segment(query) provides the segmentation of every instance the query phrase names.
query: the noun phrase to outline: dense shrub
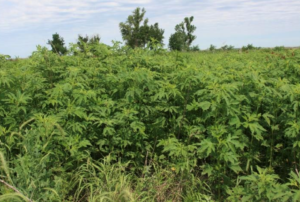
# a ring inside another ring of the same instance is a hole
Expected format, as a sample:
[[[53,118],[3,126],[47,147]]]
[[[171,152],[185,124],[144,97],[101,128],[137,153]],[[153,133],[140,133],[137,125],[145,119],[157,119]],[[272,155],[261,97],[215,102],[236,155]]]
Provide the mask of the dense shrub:
[[[7,61],[1,55],[0,62],[0,180],[0,200],[13,201],[31,199],[35,201],[192,201],[297,201],[299,197],[300,178],[298,172],[300,160],[300,126],[299,111],[300,89],[299,79],[300,73],[300,50],[288,50],[283,57],[260,50],[246,54],[234,52],[200,53],[167,52],[161,49],[148,50],[101,46],[88,48],[86,52],[79,52],[75,44],[69,50],[77,53],[72,56],[60,56],[40,46],[27,60]],[[8,184],[17,189],[19,193],[7,186]]]

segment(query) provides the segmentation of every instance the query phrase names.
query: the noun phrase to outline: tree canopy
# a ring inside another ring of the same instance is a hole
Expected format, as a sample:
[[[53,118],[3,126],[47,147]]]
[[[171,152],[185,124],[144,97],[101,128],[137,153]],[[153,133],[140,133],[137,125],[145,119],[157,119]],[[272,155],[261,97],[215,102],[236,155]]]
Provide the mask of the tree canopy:
[[[192,22],[194,18],[192,15],[191,17],[187,18],[189,17],[184,18],[184,21],[179,24],[178,23],[175,27],[175,33],[170,36],[169,41],[169,48],[172,50],[177,50],[181,51],[184,50],[188,50],[193,41],[196,39],[196,36],[194,35],[193,34],[196,29],[196,26],[192,25]]]
[[[63,55],[67,53],[67,48],[63,45],[65,45],[64,40],[62,37],[60,37],[58,33],[56,33],[52,35],[52,40],[48,40],[48,44],[51,46],[52,50],[52,52],[57,53],[60,55]]]
[[[148,25],[149,20],[147,19],[149,18],[144,19],[146,11],[143,7],[142,9],[138,7],[133,11],[132,15],[129,15],[126,21],[127,22],[121,22],[119,25],[123,40],[125,41],[126,45],[127,45],[133,48],[140,47],[145,47],[146,44],[151,41],[151,38],[155,39],[158,42],[162,44],[164,36],[163,37],[164,31],[164,30],[159,28],[158,22],[153,25]]]
[[[86,35],[87,36],[83,36],[79,35],[78,36],[77,44],[81,52],[85,52],[86,50],[86,44],[99,44],[100,42],[100,37],[98,34],[90,37]]]

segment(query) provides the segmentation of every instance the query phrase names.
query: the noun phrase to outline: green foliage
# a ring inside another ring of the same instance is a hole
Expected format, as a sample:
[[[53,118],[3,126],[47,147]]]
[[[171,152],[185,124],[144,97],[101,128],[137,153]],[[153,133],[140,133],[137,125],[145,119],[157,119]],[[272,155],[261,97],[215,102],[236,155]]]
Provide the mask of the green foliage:
[[[56,33],[52,35],[52,40],[48,40],[48,44],[51,46],[52,50],[52,52],[56,53],[60,55],[65,55],[67,52],[67,48],[65,46],[64,39],[61,37],[60,37],[58,33]]]
[[[271,173],[273,172],[267,169],[263,169],[257,166],[257,172],[253,172],[251,175],[245,176],[238,178],[236,188],[235,186],[232,190],[228,190],[228,194],[231,196],[227,198],[230,201],[281,201],[299,201],[299,193],[293,193],[287,184],[282,184],[278,183],[279,176]],[[243,182],[243,185],[238,185]]]
[[[186,49],[187,48],[185,42],[185,34],[182,32],[176,32],[170,36],[169,41],[169,46],[170,50],[174,50],[181,51]]]
[[[215,46],[211,44],[209,48],[209,52],[210,51],[212,52],[216,50],[216,46]]]
[[[234,46],[231,45],[227,46],[229,45],[225,45],[221,47],[221,50],[225,50],[223,51],[228,50],[229,51],[234,49]]]
[[[95,35],[90,37],[86,35],[85,37],[84,37],[80,35],[79,34],[77,42],[78,48],[79,48],[81,52],[87,52],[87,48],[90,47],[87,45],[96,45],[100,44],[100,37],[99,35]]]
[[[274,46],[274,51],[281,51],[285,50],[285,47],[283,46],[276,46],[275,48]]]
[[[242,49],[242,51],[247,51],[252,50],[259,49],[259,47],[255,47],[251,44],[246,45],[248,46],[243,46]]]
[[[189,51],[194,51],[197,52],[195,51],[200,51],[200,49],[198,45],[196,45],[191,47],[190,47]]]
[[[119,25],[123,40],[127,43],[125,44],[131,47],[131,48],[144,47],[147,43],[151,41],[151,38],[155,39],[159,43],[163,44],[163,38],[164,30],[159,28],[159,27],[158,23],[149,26],[148,23],[149,20],[144,18],[146,11],[144,8],[142,9],[138,7],[133,11],[132,15],[129,15],[126,22],[125,23],[121,22]]]
[[[87,37],[83,37],[79,35],[78,38],[77,44],[71,44],[70,51],[70,53],[77,56],[81,55],[81,56],[89,58],[92,57],[96,57],[100,59],[100,60],[104,59],[110,55],[111,53],[111,47],[108,46],[102,43],[100,43],[100,37],[97,35],[91,37],[85,36]]]
[[[155,25],[150,25],[150,28],[149,26],[147,31],[148,33],[146,35],[146,42],[152,41],[151,40],[151,39],[155,40],[157,44],[161,44],[159,45],[163,46],[164,32],[164,30],[159,28],[159,27],[158,23],[153,24]],[[151,49],[155,48],[151,46]]]
[[[77,201],[258,201],[299,201],[300,191],[300,180],[298,172],[300,161],[300,129],[299,110],[300,88],[299,81],[300,69],[299,64],[300,50],[289,50],[279,51],[275,54],[263,49],[249,52],[221,51],[212,54],[208,52],[169,52],[163,49],[160,43],[152,39],[145,49],[134,49],[123,47],[116,41],[112,47],[99,43],[82,42],[85,50],[81,51],[78,44],[71,44],[69,56],[60,56],[39,45],[30,58],[23,60],[11,60],[6,56],[0,56],[0,201],[24,201],[27,197],[33,201]]]
[[[170,50],[176,50],[178,51],[189,50],[190,47],[192,43],[196,38],[195,34],[194,36],[193,34],[196,29],[196,28],[193,24],[192,26],[192,22],[194,18],[192,15],[191,17],[187,18],[189,17],[184,18],[184,21],[179,24],[175,26],[175,33],[170,36],[169,41],[169,46]]]

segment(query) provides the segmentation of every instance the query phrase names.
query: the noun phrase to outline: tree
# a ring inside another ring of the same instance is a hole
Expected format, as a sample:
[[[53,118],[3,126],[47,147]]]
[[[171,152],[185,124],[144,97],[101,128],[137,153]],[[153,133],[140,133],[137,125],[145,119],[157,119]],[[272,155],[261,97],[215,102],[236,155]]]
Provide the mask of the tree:
[[[247,44],[249,45],[245,46],[242,47],[242,51],[252,50],[256,49],[260,49],[258,47],[254,47],[253,44]]]
[[[80,35],[78,35],[78,37],[77,44],[81,52],[85,52],[86,48],[86,44],[99,44],[100,42],[100,37],[98,34],[90,37],[86,35],[85,37],[84,37]]]
[[[234,50],[234,46],[230,45],[227,47],[227,50]]]
[[[180,51],[185,50],[189,50],[189,48],[192,43],[196,38],[196,36],[192,33],[196,30],[196,26],[192,25],[192,22],[194,18],[192,15],[190,18],[186,17],[183,22],[175,26],[175,33],[170,36],[169,41],[169,48],[172,50],[178,50]]]
[[[140,47],[145,47],[146,44],[153,38],[160,43],[162,43],[163,39],[164,30],[160,29],[158,23],[153,24],[155,25],[148,26],[148,21],[147,17],[144,21],[144,18],[146,11],[144,8],[142,9],[138,7],[133,11],[132,15],[129,15],[126,22],[125,23],[121,22],[119,25],[123,40],[125,41],[127,45],[133,48]]]
[[[176,50],[181,51],[186,49],[187,48],[185,42],[185,34],[181,32],[176,32],[170,36],[169,41],[169,48],[172,50]]]
[[[150,26],[149,28],[149,32],[148,32],[146,37],[147,41],[147,43],[151,41],[151,39],[157,40],[156,41],[156,42],[162,45],[163,45],[163,40],[164,38],[163,33],[164,35],[164,30],[159,28],[159,27],[158,23],[154,23],[156,24]]]
[[[220,48],[225,51],[226,49],[227,51],[228,45],[225,45]]]
[[[215,46],[211,44],[209,48],[210,51],[215,51],[216,50],[216,46]]]
[[[67,48],[63,45],[65,45],[64,40],[62,37],[60,37],[58,33],[56,33],[52,35],[52,40],[48,40],[48,43],[51,47],[52,48],[52,52],[57,53],[60,55],[63,55],[67,53]]]
[[[220,49],[224,51],[227,51],[234,50],[234,46],[230,45],[225,45],[220,48]]]
[[[189,51],[195,51],[193,52],[200,51],[200,49],[198,45],[196,45],[191,47],[190,46]]]

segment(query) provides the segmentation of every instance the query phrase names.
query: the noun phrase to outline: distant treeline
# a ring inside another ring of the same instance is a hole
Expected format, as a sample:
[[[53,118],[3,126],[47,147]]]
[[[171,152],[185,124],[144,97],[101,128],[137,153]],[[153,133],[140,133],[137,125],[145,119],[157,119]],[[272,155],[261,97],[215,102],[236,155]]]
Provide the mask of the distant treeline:
[[[158,22],[151,25],[147,22],[149,22],[148,18],[145,18],[146,11],[143,7],[142,9],[138,7],[127,18],[125,22],[121,22],[119,26],[121,34],[126,46],[133,48],[148,48],[152,49],[164,46],[163,39],[164,41],[164,30],[160,28]],[[183,21],[175,26],[175,32],[169,37],[169,41],[168,48],[172,51],[201,51],[198,45],[191,46],[196,37],[194,34],[195,30],[196,30],[196,26],[192,24],[194,17],[193,16],[189,17],[185,17]],[[51,40],[48,40],[48,43],[51,47],[53,52],[63,55],[67,54],[68,50],[66,46],[63,38],[58,33],[54,33]],[[76,43],[81,51],[84,52],[86,48],[86,44],[100,44],[100,35],[98,34],[93,36],[83,36],[79,35]],[[251,44],[246,45],[241,48],[236,48],[231,45],[224,45],[218,49],[215,45],[212,45],[206,50],[214,52],[220,50],[224,51],[235,50],[244,51],[251,50],[260,49],[260,47],[256,47]],[[279,46],[274,49],[283,50],[284,48],[283,46]]]

